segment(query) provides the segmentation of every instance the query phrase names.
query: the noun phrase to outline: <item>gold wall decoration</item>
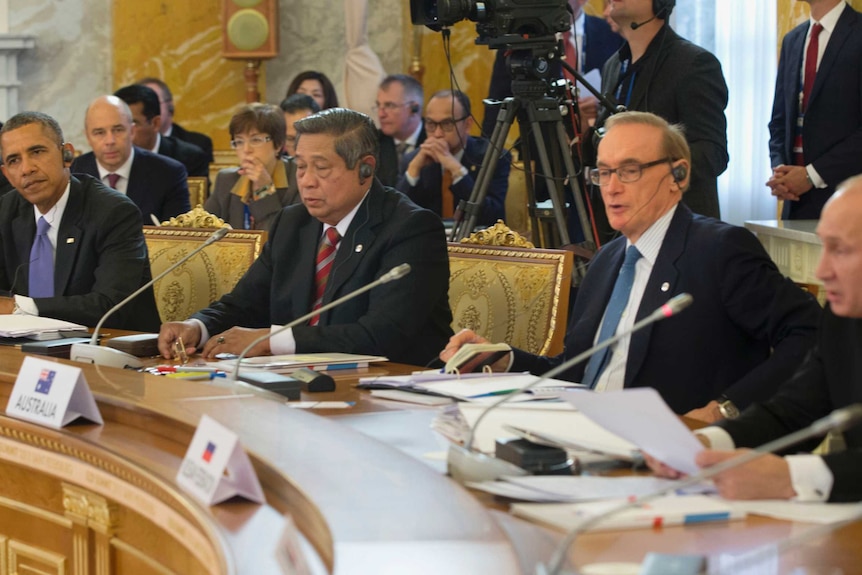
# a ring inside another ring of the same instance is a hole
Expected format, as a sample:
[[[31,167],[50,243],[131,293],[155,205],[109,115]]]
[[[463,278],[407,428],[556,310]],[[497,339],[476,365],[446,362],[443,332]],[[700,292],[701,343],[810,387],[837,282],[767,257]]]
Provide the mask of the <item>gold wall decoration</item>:
[[[777,28],[778,50],[777,55],[780,55],[780,50],[781,42],[784,36],[795,27],[809,18],[809,8],[807,3],[797,0],[777,0]],[[862,11],[862,0],[847,0],[850,5],[858,11]]]

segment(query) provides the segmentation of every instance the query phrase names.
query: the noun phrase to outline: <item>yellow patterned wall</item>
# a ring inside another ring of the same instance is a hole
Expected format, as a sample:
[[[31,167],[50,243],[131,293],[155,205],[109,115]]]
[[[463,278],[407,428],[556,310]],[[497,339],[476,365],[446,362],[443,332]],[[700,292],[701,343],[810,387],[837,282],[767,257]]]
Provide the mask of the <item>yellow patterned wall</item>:
[[[777,0],[778,35],[779,49],[781,41],[785,34],[809,17],[808,3],[797,0]],[[862,11],[862,0],[849,0],[848,3],[858,11]]]
[[[175,102],[175,120],[185,128],[206,133],[212,137],[215,149],[229,149],[227,127],[235,106],[245,102],[244,61],[222,59],[221,13],[222,5],[221,0],[179,0],[167,1],[113,0],[113,76],[115,89],[146,76],[159,76],[171,87]],[[261,86],[265,85],[261,66]]]

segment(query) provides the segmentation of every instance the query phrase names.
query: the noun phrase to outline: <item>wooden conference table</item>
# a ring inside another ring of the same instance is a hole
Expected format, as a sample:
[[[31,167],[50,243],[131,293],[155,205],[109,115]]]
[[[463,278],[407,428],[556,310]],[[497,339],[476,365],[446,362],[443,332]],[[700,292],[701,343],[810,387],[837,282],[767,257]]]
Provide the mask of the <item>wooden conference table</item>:
[[[82,422],[56,431],[0,415],[0,573],[279,573],[275,553],[288,513],[299,528],[301,549],[314,573],[532,573],[538,561],[546,561],[561,534],[516,519],[504,512],[506,504],[466,490],[419,459],[405,453],[405,444],[423,446],[434,442],[426,423],[432,414],[427,409],[374,399],[352,387],[359,375],[402,373],[410,368],[392,363],[336,374],[337,388],[333,393],[304,394],[303,400],[357,401],[355,408],[307,411],[290,407],[279,396],[223,382],[214,385],[169,379],[133,371],[80,365],[106,422],[101,426]],[[812,526],[750,516],[746,521],[694,526],[598,533],[581,536],[570,557],[577,564],[617,561],[641,561],[647,551],[712,555],[754,548],[802,532]],[[207,509],[180,490],[173,480],[202,413],[211,416],[237,433],[257,472],[267,500],[263,506],[236,499]],[[808,573],[855,573],[860,566],[862,527],[858,523],[789,550],[757,573],[787,573],[800,566]],[[0,347],[0,405],[5,406],[24,355],[13,347]]]

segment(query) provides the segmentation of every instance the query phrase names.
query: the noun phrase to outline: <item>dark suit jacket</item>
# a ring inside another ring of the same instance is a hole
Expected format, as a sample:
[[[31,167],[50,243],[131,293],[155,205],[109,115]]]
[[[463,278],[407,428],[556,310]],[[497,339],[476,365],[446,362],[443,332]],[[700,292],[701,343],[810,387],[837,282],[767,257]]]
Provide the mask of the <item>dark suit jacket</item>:
[[[152,225],[151,213],[161,222],[191,210],[185,166],[173,159],[146,151],[136,147],[126,194],[140,208],[143,225]],[[95,156],[91,151],[75,159],[71,166],[72,173],[86,174],[99,179],[99,173]]]
[[[739,407],[770,397],[793,372],[812,345],[821,309],[814,300],[780,273],[755,237],[748,230],[694,214],[681,203],[672,219],[635,318],[640,321],[676,294],[690,293],[695,302],[680,314],[639,331],[631,337],[625,375],[625,387],[653,386],[674,411],[681,414],[726,394]],[[623,236],[605,245],[593,260],[578,292],[567,333],[565,353],[555,358],[538,357],[518,351],[513,369],[541,373],[592,346],[624,257],[627,242]],[[566,379],[581,381],[585,367],[583,363],[566,373]]]
[[[691,150],[692,158],[690,189],[683,197],[683,201],[696,213],[716,218],[720,217],[717,190],[717,177],[726,170],[728,162],[725,109],[728,101],[728,91],[719,62],[714,55],[678,36],[669,26],[665,25],[652,41],[645,54],[629,68],[628,73],[621,78],[621,62],[631,56],[627,43],[605,63],[602,75],[602,92],[614,101],[616,91],[621,82],[623,87],[619,104],[625,104],[628,110],[653,112],[673,124],[682,124]],[[608,231],[600,194],[594,194],[594,202],[599,202],[599,207],[594,207],[594,212],[601,215],[602,229]],[[603,125],[608,112],[600,108],[597,126]],[[626,103],[630,77],[633,73],[635,78],[630,99]]]
[[[202,149],[197,146],[170,136],[165,136],[161,135],[158,154],[172,158],[183,164],[185,166],[188,176],[201,177],[209,177],[209,162],[206,154]]]
[[[340,244],[323,298],[325,304],[371,282],[400,263],[410,263],[413,271],[402,279],[378,287],[322,315],[318,327],[300,326],[293,328],[297,353],[322,352],[339,352],[386,355],[392,361],[424,366],[437,355],[451,336],[451,313],[448,302],[448,258],[442,223],[434,214],[418,207],[397,191],[383,187],[375,181]],[[237,325],[256,329],[287,323],[309,312],[313,303],[315,261],[323,224],[309,215],[303,204],[284,208],[277,216],[261,255],[231,293],[193,316],[205,324],[211,335]]]
[[[824,312],[818,333],[816,346],[792,378],[770,400],[752,406],[737,419],[720,422],[720,426],[727,430],[738,447],[754,447],[805,427],[834,410],[862,401],[862,320],[836,317],[828,307]],[[847,451],[825,455],[824,459],[835,477],[829,500],[833,502],[859,501],[862,497],[862,426],[858,425],[844,432]],[[813,449],[820,440],[816,440],[806,447]],[[798,451],[799,445],[790,451]]]
[[[244,205],[241,198],[231,192],[239,177],[238,168],[228,168],[220,171],[217,176],[213,192],[204,205],[205,210],[223,219],[235,229],[244,229]],[[283,158],[289,186],[285,188],[276,188],[275,193],[249,204],[250,213],[254,220],[256,229],[269,230],[277,214],[283,207],[301,202],[295,176],[296,168],[295,164],[291,159]]]
[[[129,199],[104,185],[100,180],[85,176],[72,177],[68,201],[59,227],[55,258],[55,297],[34,299],[40,315],[92,326],[96,325],[104,313],[152,278],[141,226],[139,209]],[[14,190],[0,199],[0,289],[27,296],[29,292],[29,259],[36,228],[33,206]],[[157,332],[161,324],[152,289],[148,289],[107,320],[106,327]]]
[[[379,161],[375,174],[378,180],[385,186],[392,187],[396,187],[403,172],[406,164],[399,165],[399,163],[394,139],[378,131],[379,141]],[[424,122],[420,129],[416,144],[417,148],[425,140],[426,136]]]
[[[174,122],[172,126],[171,136],[183,141],[193,144],[203,150],[207,157],[207,161],[211,164],[214,160],[213,151],[213,143],[210,137],[202,133],[187,130],[180,125]]]
[[[441,165],[436,163],[423,167],[420,171],[419,180],[415,186],[410,186],[406,178],[406,168],[419,151],[418,149],[406,155],[402,163],[403,169],[398,184],[398,189],[407,195],[418,205],[434,211],[438,216],[442,214],[442,200],[441,196],[442,172]],[[511,163],[511,155],[505,150],[497,160],[477,222],[483,225],[493,225],[499,219],[505,220],[505,201],[508,188],[508,181]],[[453,196],[453,205],[456,209],[460,200],[469,200],[474,188],[475,180],[490,142],[483,138],[475,138],[468,136],[461,164],[467,168],[468,173],[449,188]]]
[[[826,188],[809,190],[797,202],[785,201],[785,217],[792,219],[818,219],[823,205],[839,184],[850,176],[862,173],[862,16],[847,4],[841,15],[824,52],[809,99],[803,130],[804,161],[811,164],[827,184]],[[805,40],[809,25],[808,21],[788,33],[783,40],[776,84],[772,118],[769,124],[770,134],[770,156],[772,166],[794,164],[793,143],[797,118],[801,70]]]
[[[595,69],[600,69],[604,64],[620,47],[623,41],[619,35],[613,32],[607,22],[602,18],[585,15],[584,28],[585,42],[584,67],[583,74]],[[489,100],[501,101],[512,95],[511,83],[513,81],[506,62],[506,50],[499,49],[496,54],[489,86],[488,95]],[[482,127],[483,136],[490,137],[493,132],[494,126],[500,107],[486,104]],[[555,78],[561,77],[561,70],[559,65],[555,60],[551,74]]]

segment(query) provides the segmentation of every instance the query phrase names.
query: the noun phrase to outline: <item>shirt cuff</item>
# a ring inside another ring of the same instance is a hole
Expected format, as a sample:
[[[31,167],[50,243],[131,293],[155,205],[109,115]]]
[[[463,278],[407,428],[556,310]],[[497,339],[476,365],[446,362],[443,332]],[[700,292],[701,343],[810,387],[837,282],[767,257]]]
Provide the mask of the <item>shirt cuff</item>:
[[[453,177],[452,181],[452,185],[454,185],[460,181],[462,179],[468,175],[468,169],[464,166],[462,165],[460,170],[459,175]]]
[[[785,459],[789,467],[791,483],[797,495],[792,500],[802,502],[824,502],[828,500],[834,481],[834,476],[825,462],[820,456],[808,454],[786,456]]]
[[[33,299],[25,296],[15,295],[15,303],[17,307],[15,314],[20,315],[29,315],[38,316],[39,314],[38,308]]]
[[[405,172],[405,176],[408,183],[411,187],[415,187],[418,183],[419,181],[419,177],[412,177],[409,173]]]
[[[210,337],[208,330],[204,323],[198,319],[194,318],[190,318],[190,322],[191,321],[197,324],[200,330],[200,339],[197,348],[202,349]]]
[[[296,350],[296,343],[292,328],[270,338],[270,347],[272,355],[294,354]],[[284,326],[272,325],[271,328],[271,334],[283,327]]]
[[[827,184],[826,183],[813,166],[813,164],[808,164],[805,168],[809,178],[814,187],[818,189],[826,188]]]
[[[710,426],[696,431],[696,435],[701,435],[708,439],[710,443],[710,449],[717,450],[724,450],[728,451],[736,449],[735,443],[728,432],[719,427]]]

